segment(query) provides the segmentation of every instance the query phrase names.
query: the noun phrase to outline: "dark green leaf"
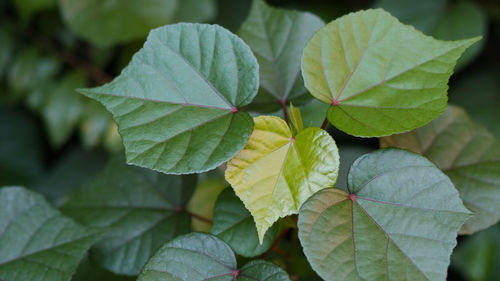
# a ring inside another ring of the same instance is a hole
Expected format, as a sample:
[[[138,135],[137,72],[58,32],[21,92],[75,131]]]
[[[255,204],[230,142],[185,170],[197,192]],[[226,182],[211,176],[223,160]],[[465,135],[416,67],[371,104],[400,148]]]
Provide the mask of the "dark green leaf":
[[[39,12],[51,9],[57,7],[57,0],[14,0],[14,2],[18,11],[18,12],[23,20],[27,20],[33,15]]]
[[[455,246],[457,231],[471,214],[463,205],[457,192],[449,178],[424,157],[408,151],[393,149],[386,149],[367,154],[357,159],[351,168],[348,180],[348,193],[338,189],[325,189],[312,196],[302,207],[299,213],[299,238],[304,248],[304,252],[312,266],[321,277],[328,280],[445,280],[452,250]]]
[[[34,119],[21,110],[0,104],[0,186],[7,185],[17,185],[24,184],[28,185],[34,182],[42,173],[44,169],[43,164],[43,150],[42,135]]]
[[[485,129],[473,122],[461,108],[450,106],[444,114],[427,125],[409,133],[387,137],[381,140],[381,146],[392,146],[407,149],[422,154],[433,162],[449,176],[458,190],[466,207],[475,213],[473,217],[468,220],[461,229],[461,233],[469,234],[488,227],[500,221],[500,141]]]
[[[325,24],[321,19],[312,14],[304,12],[290,11],[269,6],[262,0],[254,0],[248,17],[239,29],[238,34],[252,49],[257,58],[260,68],[260,91],[254,102],[250,105],[250,109],[261,111],[272,111],[280,107],[280,102],[287,104],[291,101],[298,105],[307,93],[301,74],[300,59],[304,48],[309,38]]]
[[[133,58],[131,62],[121,75],[110,83],[98,88],[82,90],[84,94],[104,104],[113,115],[118,125],[125,146],[128,163],[174,174],[201,172],[212,169],[230,159],[243,148],[253,129],[253,122],[250,116],[237,109],[250,103],[258,89],[258,67],[257,62],[250,49],[242,40],[219,26],[195,24],[177,24],[156,29],[151,32],[145,45]]]
[[[5,187],[0,190],[0,245],[0,279],[7,281],[36,281],[40,280],[63,281],[70,279],[83,255],[98,236],[97,232],[77,224],[70,219],[62,215],[55,209],[41,196],[31,191],[18,187]]]
[[[240,269],[237,268],[236,259],[232,250],[226,243],[214,236],[208,234],[198,233],[192,233],[180,237],[162,246],[148,262],[143,269],[139,277],[138,281],[155,281],[159,280],[172,281],[200,281],[207,280],[230,281],[236,278],[241,281],[251,281],[255,280],[272,281],[289,281],[290,279],[286,273],[279,267],[269,262],[261,260],[256,260],[248,263]]]
[[[85,225],[108,228],[110,232],[91,249],[91,258],[103,267],[118,274],[136,275],[151,256],[162,244],[180,234],[189,232],[191,223],[190,215],[183,211],[185,205],[193,191],[196,183],[196,176],[170,176],[137,167],[126,165],[123,157],[114,157],[102,174],[86,187],[75,193],[62,208],[63,212]]]
[[[59,2],[62,15],[65,21],[74,32],[98,46],[109,46],[118,43],[126,42],[145,37],[150,29],[169,23],[175,15],[178,5],[179,0],[145,0],[141,1],[131,0],[122,0],[118,1],[112,0],[60,0]]]
[[[265,252],[272,244],[276,238],[279,230],[278,224],[274,224],[266,233],[262,244],[259,243],[257,231],[252,215],[245,207],[242,201],[237,197],[232,188],[226,188],[219,196],[216,202],[214,210],[213,225],[210,232],[229,244],[236,254],[247,257],[255,257]]]

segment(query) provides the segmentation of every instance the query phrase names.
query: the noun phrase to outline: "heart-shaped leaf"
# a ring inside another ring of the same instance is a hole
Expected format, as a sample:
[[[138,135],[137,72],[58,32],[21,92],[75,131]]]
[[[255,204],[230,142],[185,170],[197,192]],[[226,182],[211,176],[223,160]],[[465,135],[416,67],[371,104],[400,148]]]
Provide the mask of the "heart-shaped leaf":
[[[297,104],[308,99],[307,91],[304,86],[300,73],[301,69],[300,60],[304,48],[307,42],[316,31],[324,25],[323,21],[312,13],[292,11],[271,7],[261,0],[254,0],[249,15],[238,32],[239,36],[249,45],[256,56],[260,66],[260,92],[249,108],[259,111],[272,111],[280,108],[280,103],[287,105],[291,101]]]
[[[457,41],[440,41],[424,35],[410,26],[403,25],[395,18],[381,9],[356,12],[342,17],[330,23],[318,31],[307,44],[302,61],[302,71],[307,89],[318,99],[331,105],[327,115],[329,121],[343,132],[358,136],[381,136],[408,131],[423,125],[440,115],[446,109],[448,81],[457,60],[467,47],[476,42],[479,38]]]
[[[299,236],[305,254],[315,271],[323,278],[329,280],[445,280],[452,250],[455,246],[457,231],[470,214],[463,205],[457,192],[449,178],[424,157],[408,151],[393,149],[384,149],[359,157],[351,168],[348,180],[348,193],[338,189],[325,189],[312,196],[302,207],[299,214]]]
[[[247,257],[254,257],[262,254],[271,247],[278,234],[279,229],[278,224],[273,225],[265,235],[262,244],[259,243],[257,231],[254,221],[250,212],[246,209],[244,205],[231,188],[226,188],[217,199],[214,209],[213,225],[210,232],[229,244],[236,254]]]
[[[150,29],[169,23],[173,19],[179,4],[179,0],[147,0],[143,1],[129,0],[81,0],[77,1],[69,0],[59,0],[59,5],[62,16],[68,26],[77,34],[90,41],[95,45],[104,47],[145,37]]]
[[[64,281],[69,280],[76,269],[84,254],[90,246],[99,236],[97,231],[79,225],[56,210],[40,195],[20,187],[4,187],[0,191],[0,280],[13,281],[47,280],[56,281]]]
[[[169,242],[157,251],[155,255],[148,261],[138,279],[138,281],[155,281],[160,280],[171,281],[194,281],[213,280],[228,281],[232,280],[249,281],[257,280],[274,281],[290,281],[290,279],[284,270],[269,262],[262,260],[255,260],[238,269],[235,256],[229,245],[212,235],[200,233],[190,233]]]
[[[196,176],[185,176],[165,175],[137,167],[126,165],[123,157],[114,157],[104,171],[89,185],[72,195],[69,200],[62,208],[63,212],[85,225],[108,228],[110,232],[91,249],[91,259],[101,266],[115,273],[130,275],[137,275],[146,262],[161,245],[179,235],[190,231],[191,219],[189,214],[183,211],[196,185]]]
[[[458,107],[450,106],[441,116],[425,126],[408,133],[381,138],[381,147],[392,146],[407,149],[424,155],[433,162],[448,175],[458,190],[465,206],[474,212],[474,216],[465,223],[460,232],[464,234],[469,234],[486,228],[498,222],[500,217],[500,141],[484,128],[471,121],[465,111]]]
[[[119,77],[104,86],[92,89],[82,90],[84,94],[103,103],[112,114],[117,123],[125,146],[128,163],[172,174],[191,173],[200,172],[212,169],[230,159],[243,148],[251,133],[253,126],[252,118],[246,113],[237,110],[246,105],[256,96],[259,82],[257,62],[250,49],[241,39],[220,26],[184,23],[158,28],[151,32],[143,48],[135,56]]]
[[[336,180],[339,164],[339,159],[337,147],[331,136],[325,131],[315,127],[308,128],[294,137],[288,125],[280,118],[272,116],[259,116],[254,119],[255,127],[253,132],[244,149],[228,163],[225,175],[227,181],[231,184],[237,195],[243,202],[254,218],[261,244],[268,228],[281,217],[296,213],[305,200],[318,190],[333,186]]]

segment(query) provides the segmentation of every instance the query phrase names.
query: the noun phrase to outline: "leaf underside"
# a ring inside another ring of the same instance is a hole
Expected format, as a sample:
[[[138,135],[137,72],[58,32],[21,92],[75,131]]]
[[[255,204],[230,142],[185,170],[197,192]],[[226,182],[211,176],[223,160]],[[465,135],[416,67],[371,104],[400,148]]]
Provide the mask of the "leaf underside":
[[[352,135],[366,137],[383,136],[408,131],[423,125],[440,115],[446,107],[447,99],[448,80],[460,55],[479,38],[456,41],[441,41],[425,35],[410,26],[404,25],[384,10],[378,9],[357,12],[341,17],[319,30],[311,39],[306,46],[302,60],[302,71],[306,87],[315,98],[332,105],[327,114],[328,120],[339,129]]]
[[[138,281],[154,281],[159,280],[192,281],[213,280],[228,281],[237,279],[243,281],[261,280],[270,281],[290,281],[290,279],[284,270],[269,262],[262,260],[255,260],[248,263],[238,270],[235,256],[229,245],[212,235],[201,233],[190,233],[169,242],[162,247],[150,260],[145,266],[142,272],[139,276]]]
[[[184,208],[196,185],[196,176],[165,175],[141,168],[126,165],[124,157],[114,157],[109,163],[103,172],[91,183],[71,196],[62,209],[64,213],[85,225],[109,229],[106,236],[92,247],[90,256],[95,263],[104,268],[118,274],[137,275],[146,262],[161,245],[179,235],[190,232],[191,218],[189,214],[178,210]]]
[[[231,184],[236,194],[243,202],[254,218],[261,243],[268,228],[281,217],[296,213],[304,201],[317,191],[334,185],[337,177],[339,162],[338,150],[334,141],[326,131],[313,127],[305,130],[293,137],[290,129],[286,122],[280,118],[272,116],[259,116],[254,119],[255,125],[254,131],[244,149],[229,162],[225,174],[226,180]]]
[[[460,233],[470,234],[488,227],[500,221],[500,169],[500,141],[484,128],[474,123],[462,109],[451,105],[441,116],[425,126],[408,133],[381,138],[381,147],[391,146],[410,150],[423,155],[433,162],[448,175],[458,190],[466,207],[475,213],[463,226]]]
[[[0,190],[0,236],[0,280],[17,281],[36,281],[40,280],[65,281],[70,279],[84,254],[90,246],[99,236],[97,231],[78,225],[70,219],[62,215],[55,209],[40,195],[20,187],[5,187]]]
[[[302,207],[299,214],[299,238],[304,248],[304,252],[315,271],[325,280],[445,280],[451,253],[456,244],[457,230],[471,214],[463,205],[456,190],[448,177],[422,156],[406,151],[394,149],[386,149],[367,154],[357,159],[351,168],[348,179],[348,193],[338,189],[325,189],[312,196]]]
[[[259,82],[257,62],[250,49],[243,41],[222,27],[214,25],[182,23],[163,27],[151,31],[143,48],[135,54],[131,62],[115,80],[101,87],[80,91],[84,94],[104,104],[116,121],[125,146],[128,163],[171,174],[198,173],[212,169],[230,159],[243,148],[253,128],[251,116],[237,109],[250,103],[256,94]]]

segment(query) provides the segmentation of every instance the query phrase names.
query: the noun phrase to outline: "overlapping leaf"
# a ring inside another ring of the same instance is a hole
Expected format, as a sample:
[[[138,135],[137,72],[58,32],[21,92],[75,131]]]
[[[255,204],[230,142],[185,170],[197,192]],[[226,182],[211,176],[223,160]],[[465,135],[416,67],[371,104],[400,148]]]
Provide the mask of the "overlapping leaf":
[[[166,244],[148,261],[139,277],[139,281],[167,280],[178,281],[194,281],[213,280],[228,281],[232,280],[249,281],[257,280],[270,281],[290,281],[290,279],[284,270],[268,261],[260,260],[255,260],[246,264],[238,270],[235,256],[229,245],[212,235],[200,233],[192,233],[180,237]]]
[[[339,161],[338,151],[334,141],[327,132],[315,127],[308,128],[294,137],[286,122],[277,117],[267,116],[261,116],[254,119],[255,123],[255,128],[245,148],[228,163],[225,175],[227,181],[231,184],[237,195],[243,202],[254,218],[257,228],[260,243],[262,243],[266,231],[278,218],[296,213],[304,201],[316,191],[333,186],[337,177]]]
[[[76,33],[98,46],[108,46],[113,44],[126,42],[146,36],[149,30],[168,23],[174,16],[178,6],[178,0],[148,0],[144,1],[128,0],[114,1],[116,0],[81,0],[77,1],[69,0],[59,0],[60,7],[63,18],[70,28]]]
[[[305,12],[290,11],[269,6],[262,0],[254,0],[249,15],[238,32],[239,36],[249,45],[256,56],[260,66],[260,92],[250,107],[255,110],[262,111],[270,111],[278,109],[280,102],[287,104],[292,101],[296,104],[308,99],[307,91],[304,86],[301,74],[300,59],[306,43],[315,32],[324,25],[323,21],[315,15]]]
[[[210,232],[218,237],[228,243],[237,254],[247,257],[254,257],[264,253],[272,245],[278,234],[279,228],[277,224],[273,225],[265,235],[262,244],[259,243],[257,231],[254,221],[250,212],[246,209],[244,205],[231,188],[226,188],[219,196],[216,202],[214,209],[213,225]]]
[[[318,31],[307,44],[302,61],[302,71],[307,89],[319,100],[332,105],[327,114],[328,120],[337,127],[347,133],[358,136],[381,136],[407,131],[423,125],[441,114],[446,107],[447,83],[457,60],[467,47],[474,43],[479,38],[457,41],[440,41],[424,35],[412,27],[401,24],[397,19],[381,9],[356,12],[342,17],[330,23]]]
[[[461,229],[461,233],[469,234],[488,227],[494,224],[500,220],[500,175],[500,141],[485,129],[470,120],[465,111],[457,107],[449,107],[444,114],[427,125],[411,132],[381,139],[381,147],[392,146],[407,149],[422,154],[434,163],[448,175],[458,190],[466,207],[474,212],[474,216],[469,219]]]
[[[191,219],[188,213],[184,212],[185,205],[193,191],[196,183],[196,176],[177,176],[160,174],[146,169],[126,165],[122,156],[112,159],[103,173],[88,186],[75,193],[62,208],[63,212],[84,224],[96,227],[103,227],[109,229],[109,233],[92,248],[91,253],[92,260],[107,269],[116,273],[130,275],[137,275],[146,262],[163,243],[179,235],[190,231]]]
[[[70,279],[83,255],[99,235],[96,231],[77,224],[70,219],[62,215],[55,209],[41,196],[31,191],[18,187],[4,187],[0,191],[0,280],[13,281],[36,281],[40,280],[65,281]]]
[[[242,40],[219,26],[195,24],[177,24],[156,29],[151,32],[145,45],[133,58],[131,62],[118,78],[101,87],[81,91],[86,95],[104,104],[113,115],[118,124],[124,143],[129,163],[168,173],[191,173],[209,170],[230,159],[243,148],[251,133],[253,126],[252,120],[248,114],[237,110],[246,105],[255,97],[258,86],[258,64],[249,47],[244,44]]]
[[[455,246],[457,231],[471,213],[464,207],[457,192],[449,178],[424,157],[408,151],[394,149],[378,150],[357,159],[350,171],[348,181],[348,193],[338,189],[326,189],[317,193],[304,204],[299,213],[299,236],[304,252],[312,266],[321,277],[328,280],[445,280],[452,250]]]

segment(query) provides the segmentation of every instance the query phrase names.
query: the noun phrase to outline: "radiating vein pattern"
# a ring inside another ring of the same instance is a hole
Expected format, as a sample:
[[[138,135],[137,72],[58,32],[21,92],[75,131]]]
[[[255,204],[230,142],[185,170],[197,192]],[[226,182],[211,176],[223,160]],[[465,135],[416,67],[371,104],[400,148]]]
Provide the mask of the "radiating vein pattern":
[[[308,128],[294,137],[286,122],[280,118],[269,116],[261,116],[254,119],[255,123],[254,131],[244,149],[229,162],[226,171],[226,178],[254,218],[261,243],[267,229],[279,218],[287,215],[296,213],[304,201],[316,191],[333,186],[337,177],[339,161],[338,151],[334,141],[326,132],[318,128]]]
[[[463,109],[451,105],[441,116],[425,126],[408,133],[381,138],[381,146],[385,147],[389,146],[407,149],[422,154],[434,163],[448,175],[458,190],[467,208],[474,212],[474,216],[469,219],[461,229],[461,233],[469,234],[488,227],[494,224],[500,220],[500,171],[500,142],[488,131],[472,121]]]
[[[77,224],[70,219],[62,215],[55,209],[40,195],[19,187],[5,187],[0,190],[0,245],[0,280],[17,281],[32,281],[45,280],[64,281],[70,279],[77,267],[85,252],[99,235],[96,231]]]
[[[160,246],[179,235],[184,234],[190,231],[191,219],[188,213],[182,212],[196,185],[196,176],[165,175],[149,170],[133,166],[126,165],[124,157],[114,157],[109,163],[104,171],[91,183],[72,195],[62,207],[62,212],[83,224],[108,229],[106,235],[92,247],[90,256],[93,261],[100,266],[118,274],[137,275],[147,261]]]
[[[270,262],[262,260],[255,260],[248,263],[238,270],[235,256],[230,246],[215,236],[203,233],[190,233],[173,240],[167,243],[157,251],[155,255],[148,261],[138,279],[140,281],[172,280],[179,281],[196,281],[212,280],[227,281],[236,280],[249,281],[253,280],[272,281],[290,281],[290,279],[284,270]]]
[[[299,236],[306,255],[314,269],[326,280],[445,280],[451,253],[456,244],[457,231],[471,213],[464,207],[450,180],[430,162],[422,156],[406,151],[393,149],[377,151],[358,158],[351,168],[349,176],[349,193],[336,189],[326,189],[317,193],[302,206],[299,216]]]
[[[238,32],[239,36],[249,45],[256,56],[260,67],[261,90],[255,101],[260,107],[262,103],[266,103],[278,106],[277,102],[282,100],[286,102],[302,96],[307,93],[301,74],[300,59],[306,43],[315,32],[324,25],[323,21],[315,15],[305,12],[300,12],[271,7],[261,0],[254,0],[249,15]]]
[[[332,105],[328,113],[328,120],[340,129],[357,136],[378,136],[407,131],[423,125],[441,114],[446,109],[448,80],[458,59],[468,46],[476,42],[479,38],[457,41],[441,41],[425,35],[410,26],[404,25],[385,11],[378,9],[358,12],[341,17],[318,31],[311,39],[305,49],[302,64],[303,73],[306,86],[315,97],[324,102]]]
[[[250,49],[242,40],[221,27],[213,25],[192,24],[182,23],[152,30],[143,48],[135,55],[119,77],[104,86],[92,89],[82,90],[84,94],[103,103],[115,118],[126,149],[128,162],[137,165],[168,173],[191,173],[209,170],[234,156],[243,146],[251,133],[253,124],[249,115],[237,109],[246,105],[256,96],[259,81],[257,62]]]

